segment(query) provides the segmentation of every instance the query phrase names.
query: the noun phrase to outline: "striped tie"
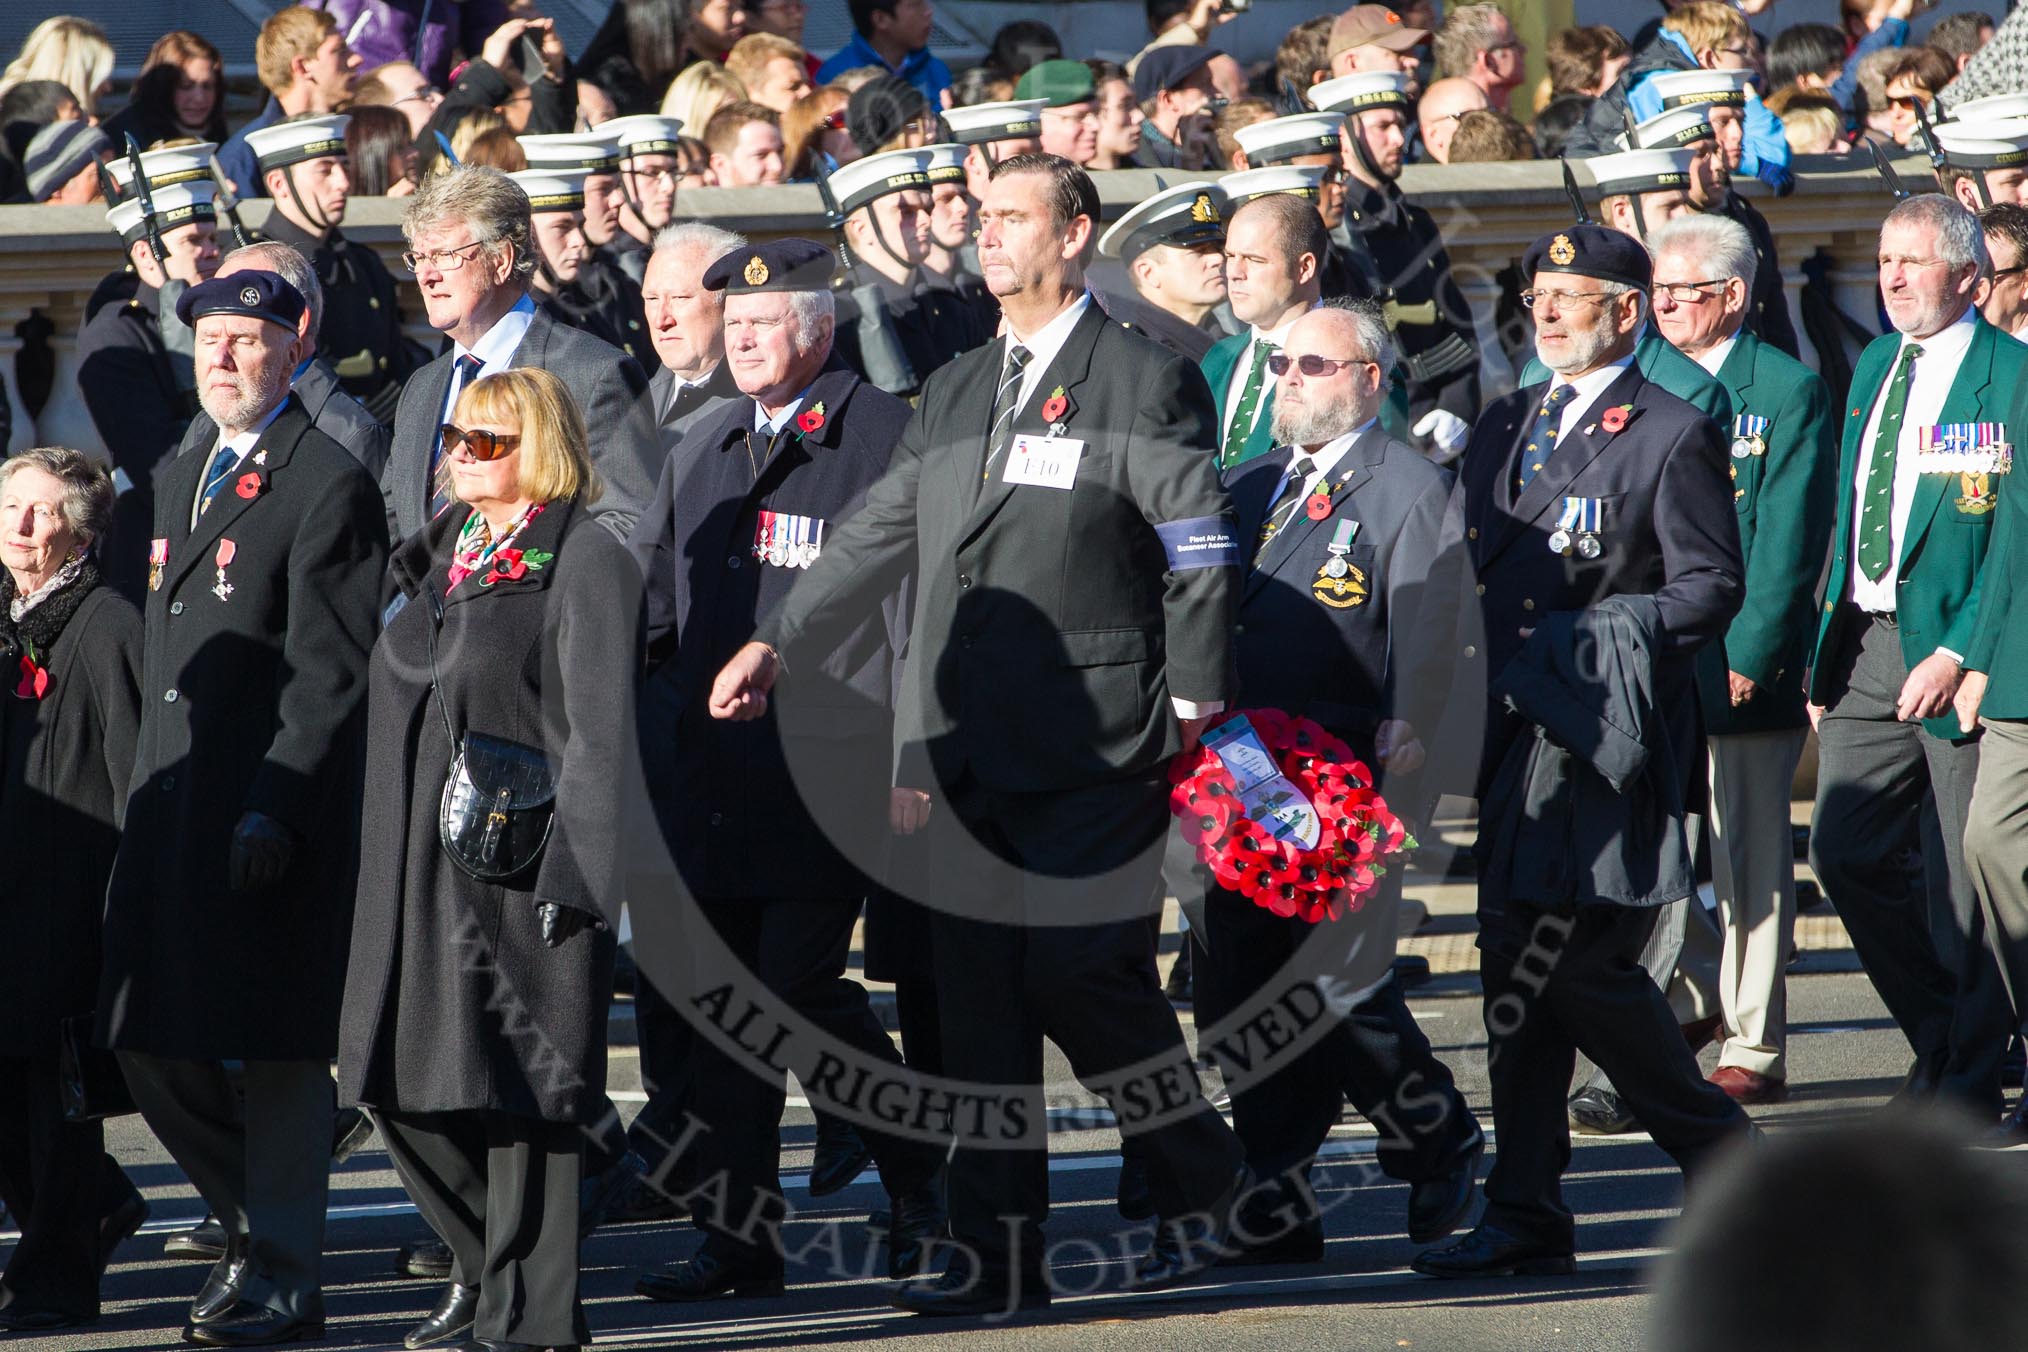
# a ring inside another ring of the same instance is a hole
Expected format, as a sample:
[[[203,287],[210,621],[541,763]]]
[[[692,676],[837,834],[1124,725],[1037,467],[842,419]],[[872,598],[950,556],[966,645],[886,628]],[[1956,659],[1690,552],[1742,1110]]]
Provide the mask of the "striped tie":
[[[1292,462],[1263,528],[1253,561],[1255,568],[1260,565],[1266,554],[1272,541],[1288,522],[1305,500],[1304,490],[1314,470],[1314,464],[1308,456],[1298,455]]]
[[[1011,443],[1013,423],[1019,406],[1019,389],[1030,352],[1020,345],[1010,345],[994,406],[995,411],[988,441],[989,451],[982,476],[982,482],[989,479],[993,466]]]
[[[451,500],[451,457],[445,453],[440,433],[436,446],[436,453],[432,473],[432,493],[430,516],[432,521],[447,508]],[[454,377],[447,404],[448,409],[455,410],[458,397],[476,379],[483,364],[479,358],[469,353],[457,359],[454,369]]]

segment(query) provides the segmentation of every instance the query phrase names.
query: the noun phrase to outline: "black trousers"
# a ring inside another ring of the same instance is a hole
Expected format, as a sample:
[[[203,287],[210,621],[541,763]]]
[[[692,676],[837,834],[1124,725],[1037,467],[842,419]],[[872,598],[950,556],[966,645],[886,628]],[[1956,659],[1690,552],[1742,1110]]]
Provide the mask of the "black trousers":
[[[1175,1013],[1159,987],[1150,919],[1160,905],[1160,865],[1168,815],[1164,781],[1132,779],[1050,794],[1000,794],[968,781],[952,787],[931,818],[943,886],[967,889],[967,916],[938,911],[933,931],[946,1074],[961,1080],[1026,1096],[1040,1111],[1044,1037],[1059,1046],[1081,1083],[1106,1093],[1116,1072],[1143,1064],[1166,1066],[1160,1090],[1169,1103],[1155,1114],[1108,1094],[1134,1151],[1146,1161],[1157,1211],[1175,1218],[1208,1209],[1226,1192],[1243,1162],[1243,1146],[1201,1095]],[[952,1232],[993,1277],[1026,1283],[1040,1280],[1044,1266],[1041,1228],[1048,1209],[1047,1121],[1037,1120],[1017,1146],[968,1133],[962,1120],[949,1176]],[[1120,917],[1078,924],[1081,915]],[[979,918],[982,911],[1005,915],[1005,921]]]
[[[51,1055],[0,1058],[0,1196],[22,1233],[0,1277],[0,1304],[20,1311],[53,1311],[87,1320],[100,1313],[100,1221],[136,1194],[134,1186],[103,1148],[103,1124],[64,1122],[58,1091],[58,1058]]]
[[[787,1215],[780,1184],[780,1123],[786,1100],[786,1076],[759,1072],[750,1058],[734,1058],[700,1035],[694,1044],[695,1111],[708,1127],[698,1146],[708,1188],[722,1171],[726,1186],[722,1209],[711,1189],[692,1195],[693,1212],[713,1252],[745,1266],[778,1270],[784,1263],[777,1224]],[[802,1018],[864,1057],[900,1069],[903,1058],[871,1009],[865,988],[845,975],[852,931],[860,910],[856,898],[713,898],[700,901],[703,914],[731,950],[735,960]],[[938,1152],[925,1143],[874,1130],[861,1123],[857,1126],[871,1149],[890,1194],[906,1191],[924,1184],[937,1166]]]
[[[697,1034],[691,1024],[660,990],[646,972],[637,965],[635,979],[635,1006],[642,1086],[648,1100],[626,1130],[626,1145],[640,1155],[647,1165],[646,1178],[654,1187],[674,1195],[684,1192],[701,1174],[698,1153],[689,1132],[689,1114],[695,1110],[694,1082]]]
[[[536,1121],[486,1109],[436,1113],[373,1112],[393,1166],[421,1214],[454,1253],[453,1280],[481,1291],[472,1337],[545,1346],[586,1344],[591,1340],[578,1293],[578,1193],[587,1131],[579,1124]]]
[[[232,1249],[246,1251],[248,1262],[241,1298],[293,1316],[322,1317],[321,1254],[325,1227],[335,1096],[328,1061],[246,1061],[240,1072],[244,1107],[224,1064],[123,1052],[118,1055],[130,1090],[147,1123],[191,1181],[226,1232]]]
[[[1497,1138],[1495,1161],[1484,1188],[1488,1202],[1481,1221],[1527,1239],[1568,1250],[1574,1243],[1574,1218],[1562,1198],[1559,1182],[1571,1158],[1566,1098],[1579,1048],[1605,1072],[1645,1128],[1688,1175],[1700,1167],[1713,1149],[1751,1129],[1745,1113],[1721,1090],[1704,1079],[1662,991],[1639,963],[1654,918],[1654,911],[1602,905],[1551,913],[1513,902],[1508,913],[1481,935],[1481,968],[1493,1113]]]

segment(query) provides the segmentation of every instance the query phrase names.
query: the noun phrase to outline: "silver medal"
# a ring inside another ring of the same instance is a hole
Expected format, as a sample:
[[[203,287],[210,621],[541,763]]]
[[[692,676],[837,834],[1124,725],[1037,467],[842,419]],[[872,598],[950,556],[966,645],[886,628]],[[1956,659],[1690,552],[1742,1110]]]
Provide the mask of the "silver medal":
[[[1567,555],[1571,552],[1572,538],[1568,530],[1560,528],[1549,535],[1548,546],[1551,551],[1559,555]]]
[[[1742,437],[1736,437],[1733,441],[1731,447],[1731,456],[1736,459],[1743,459],[1753,454],[1752,446],[1748,438]]]
[[[779,567],[786,566],[788,555],[788,548],[781,540],[774,540],[769,546],[766,558],[769,564]]]
[[[1596,560],[1602,554],[1602,544],[1595,534],[1585,533],[1578,538],[1576,546],[1578,554],[1586,560]]]
[[[1340,579],[1346,576],[1349,570],[1346,560],[1342,556],[1333,555],[1328,561],[1324,568],[1325,575],[1333,579]]]

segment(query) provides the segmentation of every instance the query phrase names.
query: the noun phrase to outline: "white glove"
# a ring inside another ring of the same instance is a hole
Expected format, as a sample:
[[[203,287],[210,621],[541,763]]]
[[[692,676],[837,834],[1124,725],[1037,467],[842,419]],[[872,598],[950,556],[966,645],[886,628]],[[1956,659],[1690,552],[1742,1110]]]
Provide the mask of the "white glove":
[[[1438,453],[1434,458],[1441,462],[1451,460],[1463,450],[1470,433],[1470,425],[1445,409],[1434,409],[1412,427],[1413,435],[1430,438],[1435,444]]]

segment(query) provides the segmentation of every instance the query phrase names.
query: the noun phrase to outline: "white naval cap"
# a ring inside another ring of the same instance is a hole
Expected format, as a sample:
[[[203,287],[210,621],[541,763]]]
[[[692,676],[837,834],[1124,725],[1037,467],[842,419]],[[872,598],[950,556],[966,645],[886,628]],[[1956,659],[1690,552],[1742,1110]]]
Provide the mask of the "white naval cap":
[[[1258,197],[1277,194],[1290,194],[1314,200],[1318,198],[1322,181],[1328,169],[1320,165],[1303,166],[1283,164],[1225,174],[1217,180],[1218,186],[1226,193],[1230,207],[1234,209]]]
[[[262,172],[321,158],[346,155],[346,131],[352,118],[346,113],[297,118],[249,131],[244,135],[248,147],[255,155]]]
[[[905,149],[862,157],[832,171],[828,178],[829,189],[837,206],[840,219],[883,196],[912,189],[926,190],[930,184],[928,173],[929,155],[926,149]]]
[[[1039,136],[1041,127],[1040,114],[1047,101],[1043,99],[1025,99],[972,105],[944,110],[941,115],[955,142],[966,146]]]
[[[216,220],[216,212],[213,202],[217,186],[208,176],[204,179],[172,183],[150,189],[150,199],[157,228],[165,232],[196,220]],[[111,208],[106,215],[108,223],[126,244],[130,245],[147,237],[147,228],[141,200],[136,195]]]
[[[1345,114],[1336,110],[1283,116],[1241,127],[1233,135],[1245,154],[1250,167],[1258,168],[1316,154],[1340,155],[1342,148],[1341,136],[1346,120]]]
[[[528,196],[532,213],[582,210],[584,204],[584,184],[588,173],[581,169],[542,168],[519,171],[508,175]]]
[[[575,133],[524,135],[516,137],[530,169],[580,171],[591,173],[610,171],[618,167],[620,155],[618,143],[607,131],[608,123],[591,133]]]
[[[1409,94],[1410,78],[1402,72],[1374,71],[1342,76],[1316,84],[1308,90],[1308,99],[1314,109],[1350,114],[1392,108],[1407,112],[1414,106]]]

